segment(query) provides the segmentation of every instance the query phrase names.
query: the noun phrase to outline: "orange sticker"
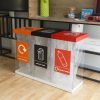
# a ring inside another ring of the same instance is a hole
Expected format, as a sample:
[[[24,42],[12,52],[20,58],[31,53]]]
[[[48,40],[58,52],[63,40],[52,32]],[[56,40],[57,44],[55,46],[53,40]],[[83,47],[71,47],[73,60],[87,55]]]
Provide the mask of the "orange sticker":
[[[70,63],[71,51],[63,50],[59,49],[55,49],[55,71],[58,72],[65,74],[68,74],[69,76],[70,72]]]
[[[28,63],[28,43],[19,41],[17,41],[16,44],[17,51],[16,49],[17,53],[17,59],[22,62]]]

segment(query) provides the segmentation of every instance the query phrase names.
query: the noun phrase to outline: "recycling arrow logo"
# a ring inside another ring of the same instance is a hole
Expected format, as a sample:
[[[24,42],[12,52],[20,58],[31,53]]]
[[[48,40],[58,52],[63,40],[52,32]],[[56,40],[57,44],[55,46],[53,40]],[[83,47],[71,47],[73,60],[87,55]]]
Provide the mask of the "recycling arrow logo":
[[[24,45],[23,46],[22,44],[18,46],[18,50],[20,54],[25,54],[23,53],[27,52],[27,50]]]
[[[17,55],[17,59],[22,62],[28,63],[28,43],[20,41],[17,41],[16,44]]]

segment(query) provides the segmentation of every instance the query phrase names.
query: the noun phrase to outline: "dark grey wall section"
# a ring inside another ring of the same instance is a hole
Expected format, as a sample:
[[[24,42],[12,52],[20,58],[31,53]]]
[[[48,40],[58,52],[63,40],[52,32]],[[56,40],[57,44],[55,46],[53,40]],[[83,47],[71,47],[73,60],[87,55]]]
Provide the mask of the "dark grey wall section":
[[[65,23],[52,22],[45,21],[44,23],[44,27],[49,28],[62,29],[68,29],[69,28],[69,24]]]

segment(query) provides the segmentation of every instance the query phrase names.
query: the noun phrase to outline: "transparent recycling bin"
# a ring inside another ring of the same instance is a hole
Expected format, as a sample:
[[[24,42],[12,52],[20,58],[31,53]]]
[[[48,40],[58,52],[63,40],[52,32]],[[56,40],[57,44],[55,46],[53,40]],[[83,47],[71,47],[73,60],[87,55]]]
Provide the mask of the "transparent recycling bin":
[[[16,72],[17,73],[22,74],[23,76],[23,74],[27,75],[31,75],[32,71],[31,69],[32,67],[32,54],[31,50],[32,52],[31,48],[32,50],[31,45],[32,45],[31,40],[31,32],[34,31],[39,30],[42,28],[28,27],[22,27],[24,28],[19,28],[13,29],[13,32],[15,32],[17,37],[16,46],[16,55],[17,53],[16,60],[17,58],[16,65],[16,69],[17,67]]]
[[[33,65],[33,69],[35,69],[35,73],[34,71],[32,76],[34,76],[36,78],[43,80],[47,82],[50,82],[51,80],[51,67],[50,56],[52,52],[51,51],[51,35],[54,34],[54,33],[59,31],[60,30],[50,29],[43,29],[41,30],[32,32],[32,40],[31,38],[32,42],[32,54],[34,54],[33,58],[32,56]]]
[[[54,85],[55,83],[55,86],[62,89],[67,91],[72,92],[76,89],[82,84],[82,80],[81,79],[77,77],[77,73],[81,59],[83,55],[83,53],[81,49],[81,47],[87,37],[87,34],[83,33],[72,33],[68,31],[63,31],[52,35],[51,48],[51,62],[50,60],[52,69],[51,78],[52,76],[51,80]]]

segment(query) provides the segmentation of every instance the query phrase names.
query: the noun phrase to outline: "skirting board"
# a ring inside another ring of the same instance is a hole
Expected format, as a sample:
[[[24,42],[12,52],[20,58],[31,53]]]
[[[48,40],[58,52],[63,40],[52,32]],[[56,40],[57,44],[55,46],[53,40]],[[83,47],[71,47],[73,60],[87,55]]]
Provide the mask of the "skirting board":
[[[69,91],[69,89],[65,89],[65,88],[57,85],[53,83],[49,82],[46,81],[32,76],[30,75],[28,75],[18,71],[17,69],[15,72],[15,73],[22,76],[29,78],[33,80],[35,80],[46,84],[60,89],[71,93],[75,92],[83,83],[83,81],[79,80],[79,82],[75,87],[74,89],[70,89]]]

